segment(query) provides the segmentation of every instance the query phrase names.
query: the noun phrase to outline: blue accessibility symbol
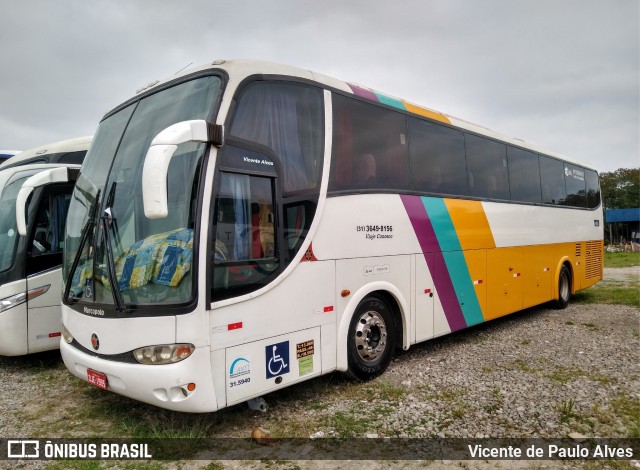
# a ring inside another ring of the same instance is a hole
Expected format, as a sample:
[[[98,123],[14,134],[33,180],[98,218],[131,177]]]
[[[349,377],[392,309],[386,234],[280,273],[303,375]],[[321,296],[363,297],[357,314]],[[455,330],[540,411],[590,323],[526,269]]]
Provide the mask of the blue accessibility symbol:
[[[265,347],[266,362],[266,377],[267,379],[289,373],[290,372],[289,357],[289,341],[286,341],[268,346]]]

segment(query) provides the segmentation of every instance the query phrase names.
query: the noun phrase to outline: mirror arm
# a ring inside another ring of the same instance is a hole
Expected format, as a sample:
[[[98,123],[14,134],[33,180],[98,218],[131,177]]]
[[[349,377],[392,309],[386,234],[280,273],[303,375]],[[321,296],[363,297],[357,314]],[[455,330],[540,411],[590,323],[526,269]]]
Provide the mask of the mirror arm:
[[[170,162],[173,157],[178,145],[188,142],[212,143],[213,145],[220,146],[224,144],[224,126],[209,123],[204,120],[190,120],[174,124],[161,131],[151,142],[145,158],[142,177],[143,203],[145,216],[150,219],[166,218],[168,214],[167,199],[167,175]]]
[[[18,233],[22,236],[27,236],[26,217],[26,203],[33,190],[39,187],[51,184],[73,182],[77,180],[79,172],[79,168],[65,167],[60,167],[39,172],[26,180],[21,187],[16,199],[16,222]]]

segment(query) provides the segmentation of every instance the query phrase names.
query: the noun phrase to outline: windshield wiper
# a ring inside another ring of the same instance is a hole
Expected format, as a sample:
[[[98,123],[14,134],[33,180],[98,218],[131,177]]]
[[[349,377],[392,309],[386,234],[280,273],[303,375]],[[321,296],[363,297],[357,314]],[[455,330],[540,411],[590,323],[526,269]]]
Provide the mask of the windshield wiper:
[[[96,194],[93,206],[91,208],[88,219],[83,228],[78,249],[77,250],[66,280],[65,289],[63,295],[63,302],[66,304],[70,303],[69,296],[74,275],[79,263],[84,247],[87,242],[90,233],[95,226],[95,219],[99,205],[100,195],[100,190],[98,190]]]
[[[116,272],[115,261],[113,254],[111,243],[111,237],[110,232],[113,222],[113,218],[111,212],[111,208],[107,207],[104,211],[102,218],[101,216],[103,238],[103,242],[105,246],[105,253],[107,260],[107,271],[115,306],[117,311],[121,312],[125,310],[125,306],[121,291],[120,290]]]

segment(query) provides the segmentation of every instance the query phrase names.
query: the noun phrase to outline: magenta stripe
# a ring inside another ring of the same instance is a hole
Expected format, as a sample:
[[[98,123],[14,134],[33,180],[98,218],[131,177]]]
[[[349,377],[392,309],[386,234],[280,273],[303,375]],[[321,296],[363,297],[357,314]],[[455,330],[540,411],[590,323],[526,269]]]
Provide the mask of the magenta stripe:
[[[460,306],[443,256],[434,230],[424,205],[420,197],[401,195],[401,199],[411,222],[431,274],[451,332],[463,329],[467,326]]]
[[[350,84],[348,82],[348,85],[352,90],[355,95],[372,101],[377,102],[379,101],[377,96],[371,91],[356,85]]]

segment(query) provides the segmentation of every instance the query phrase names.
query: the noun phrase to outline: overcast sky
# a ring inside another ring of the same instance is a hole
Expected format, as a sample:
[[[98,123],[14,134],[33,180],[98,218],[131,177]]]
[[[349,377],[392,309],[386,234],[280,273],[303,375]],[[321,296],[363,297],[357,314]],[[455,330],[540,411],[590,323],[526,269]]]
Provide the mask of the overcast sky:
[[[595,165],[599,172],[640,165],[640,2],[636,0],[328,0],[317,1],[301,0],[93,0],[0,0],[2,23],[0,30],[1,85],[0,90],[0,148],[23,150],[62,139],[93,134],[104,113],[135,93],[144,84],[170,76],[191,63],[196,66],[216,59],[249,58],[274,61],[313,70],[346,81],[355,82],[476,123],[500,132]]]

